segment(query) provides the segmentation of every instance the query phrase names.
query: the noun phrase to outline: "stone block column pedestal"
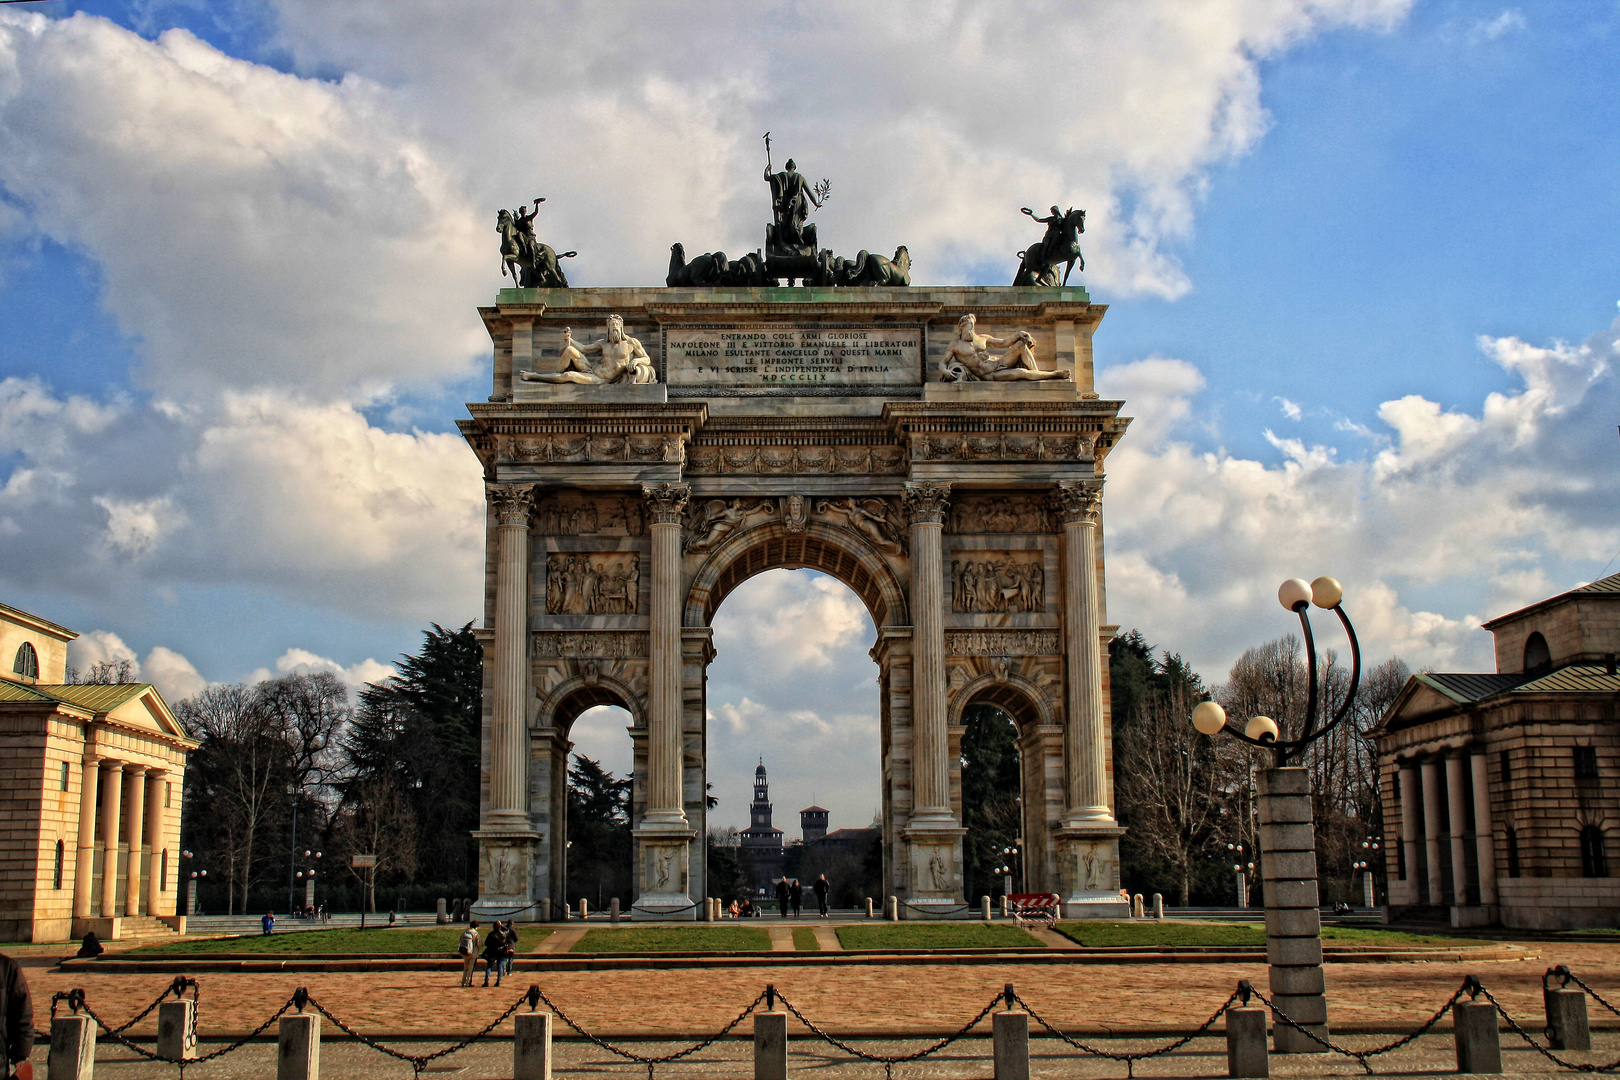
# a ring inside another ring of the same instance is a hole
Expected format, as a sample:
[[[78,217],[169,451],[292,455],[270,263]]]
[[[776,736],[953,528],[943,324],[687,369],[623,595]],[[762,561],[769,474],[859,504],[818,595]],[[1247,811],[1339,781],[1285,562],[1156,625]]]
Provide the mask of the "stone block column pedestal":
[[[1270,993],[1277,1010],[1326,1039],[1328,1033],[1320,931],[1318,886],[1309,773],[1304,767],[1269,768],[1260,774],[1259,811]],[[1281,1054],[1322,1052],[1322,1047],[1301,1031],[1273,1017],[1274,1052]]]

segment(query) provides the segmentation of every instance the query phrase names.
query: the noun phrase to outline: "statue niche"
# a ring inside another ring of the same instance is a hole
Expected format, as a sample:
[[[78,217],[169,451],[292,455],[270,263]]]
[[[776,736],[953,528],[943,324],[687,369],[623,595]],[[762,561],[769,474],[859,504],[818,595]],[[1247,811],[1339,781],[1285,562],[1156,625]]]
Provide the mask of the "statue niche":
[[[580,615],[636,614],[639,594],[639,557],[633,553],[615,553],[596,555],[585,553],[554,553],[547,556],[546,611],[551,614]]]
[[[656,371],[647,352],[639,339],[625,334],[622,316],[608,315],[606,338],[577,347],[573,342],[570,328],[563,329],[563,344],[559,354],[559,371],[546,373],[524,371],[519,374],[520,381],[593,385],[612,384],[648,384],[657,382]],[[586,360],[587,354],[601,358],[594,364]]]

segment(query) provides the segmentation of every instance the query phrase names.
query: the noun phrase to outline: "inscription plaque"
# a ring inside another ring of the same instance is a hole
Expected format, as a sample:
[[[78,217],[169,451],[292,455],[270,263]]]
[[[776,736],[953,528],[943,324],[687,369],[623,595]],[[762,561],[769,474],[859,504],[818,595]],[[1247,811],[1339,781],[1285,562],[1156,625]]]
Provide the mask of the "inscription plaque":
[[[919,385],[922,380],[922,327],[788,326],[778,324],[759,326],[668,327],[662,336],[668,386],[707,386],[790,390],[803,387]]]

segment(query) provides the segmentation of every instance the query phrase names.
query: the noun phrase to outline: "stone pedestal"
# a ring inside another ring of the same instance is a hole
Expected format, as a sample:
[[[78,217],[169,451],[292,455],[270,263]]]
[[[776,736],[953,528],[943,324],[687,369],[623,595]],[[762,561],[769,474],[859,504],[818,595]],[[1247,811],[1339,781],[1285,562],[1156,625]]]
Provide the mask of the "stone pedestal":
[[[636,869],[637,896],[631,911],[643,918],[676,919],[697,921],[699,912],[689,895],[690,846],[697,836],[695,830],[644,827],[634,830],[639,858]]]
[[[958,827],[928,826],[903,830],[902,837],[908,871],[908,893],[904,903],[899,905],[900,917],[907,919],[952,918],[962,916],[964,881],[962,862],[962,840],[968,830]]]
[[[1119,893],[1118,858],[1118,837],[1124,834],[1124,828],[1093,827],[1065,828],[1056,832],[1055,839],[1058,861],[1059,885],[1064,917],[1070,919],[1103,918],[1122,918],[1131,916],[1130,905]]]
[[[278,1030],[277,1080],[320,1080],[321,1016],[316,1013],[300,1013],[281,1017]]]
[[[197,1056],[195,1026],[195,1002],[189,999],[173,1002],[164,1002],[158,1006],[158,1027],[155,1052],[158,1056],[171,1061],[191,1060]]]
[[[514,1016],[514,1080],[552,1080],[552,1014],[548,1012],[524,1013]]]
[[[49,1080],[92,1080],[96,1045],[96,1029],[92,1020],[84,1015],[57,1016],[50,1020],[50,1033]]]
[[[1259,787],[1259,818],[1271,997],[1277,1008],[1294,1021],[1326,1039],[1328,1031],[1319,918],[1319,900],[1309,776],[1306,768],[1271,768],[1261,773]],[[1273,1033],[1275,1053],[1322,1053],[1322,1047],[1301,1031],[1274,1018]]]
[[[538,837],[533,834],[481,830],[474,834],[480,845],[480,896],[471,907],[471,916],[485,920],[500,918],[532,918],[534,899],[532,895],[532,869]]]

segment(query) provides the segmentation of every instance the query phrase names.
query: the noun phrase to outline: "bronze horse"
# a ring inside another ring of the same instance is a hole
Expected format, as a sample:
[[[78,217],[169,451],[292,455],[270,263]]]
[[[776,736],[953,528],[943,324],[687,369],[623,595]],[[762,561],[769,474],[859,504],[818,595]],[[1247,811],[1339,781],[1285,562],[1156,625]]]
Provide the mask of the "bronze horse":
[[[1070,208],[1066,214],[1053,205],[1051,217],[1037,217],[1030,208],[1022,208],[1023,213],[1048,226],[1045,237],[1019,254],[1021,262],[1013,284],[1017,286],[1036,286],[1055,287],[1066,284],[1070,273],[1077,262],[1082,273],[1085,268],[1078,237],[1085,231],[1086,211]],[[1056,272],[1056,265],[1066,263],[1061,281]]]

